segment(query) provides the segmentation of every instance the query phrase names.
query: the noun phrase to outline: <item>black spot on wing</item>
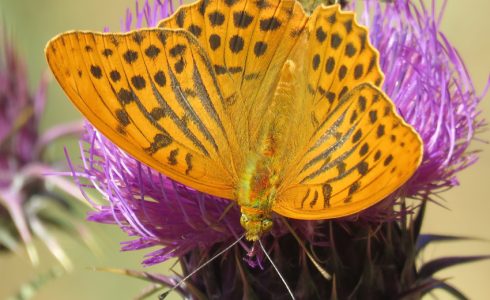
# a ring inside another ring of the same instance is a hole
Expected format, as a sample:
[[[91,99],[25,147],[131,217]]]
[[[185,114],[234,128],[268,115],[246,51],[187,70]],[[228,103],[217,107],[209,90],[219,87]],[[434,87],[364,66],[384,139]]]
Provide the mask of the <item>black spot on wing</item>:
[[[359,152],[360,157],[361,156],[364,156],[369,151],[369,147],[368,143],[364,143]]]
[[[392,162],[393,158],[393,157],[390,153],[385,159],[383,163],[385,165],[383,166],[387,166]]]
[[[187,47],[186,45],[182,44],[176,44],[175,46],[171,48],[169,52],[172,57],[175,57],[179,55],[183,55]]]
[[[160,49],[154,45],[150,45],[145,51],[146,56],[152,59],[156,58],[160,52]]]
[[[351,58],[357,53],[357,49],[356,48],[352,43],[348,43],[345,49],[345,55]]]
[[[339,101],[341,98],[342,100],[342,98],[348,91],[348,87],[346,86],[344,86],[340,92],[338,96]]]
[[[100,67],[95,65],[91,65],[90,70],[90,71],[93,76],[94,77],[98,79],[100,79],[102,76],[102,71]]]
[[[331,46],[333,49],[337,49],[342,42],[342,39],[340,35],[336,33],[335,33],[331,35]]]
[[[131,82],[133,85],[137,90],[141,90],[145,88],[146,84],[146,80],[141,76],[140,75],[136,75],[131,78]]]
[[[343,65],[339,68],[338,75],[339,81],[342,81],[345,77],[347,73],[347,67],[344,65]]]
[[[271,17],[269,18],[260,20],[260,30],[265,31],[273,31],[278,29],[282,24],[280,20],[275,17]]]
[[[313,208],[317,202],[318,198],[319,194],[318,196],[318,191],[315,191],[314,194],[314,196],[310,203],[310,208]]]
[[[358,66],[357,64],[354,70],[354,79],[356,79],[357,80],[361,78],[363,74],[363,69],[364,69],[362,64],[358,64]]]
[[[204,15],[208,5],[209,5],[210,1],[211,0],[202,0],[200,5],[199,6],[198,10],[201,15]]]
[[[177,14],[175,19],[178,26],[181,28],[184,26],[184,22],[185,20],[186,14],[185,10],[181,9]]]
[[[139,32],[134,32],[132,36],[133,41],[139,45],[141,44],[144,39],[144,36]]]
[[[149,147],[145,148],[145,151],[151,155],[155,153],[159,150],[170,145],[173,141],[172,137],[165,131],[162,132],[155,135]]]
[[[185,161],[187,165],[187,169],[185,170],[185,174],[188,175],[189,175],[189,172],[193,169],[192,158],[193,157],[192,154],[188,153],[187,153],[185,157]]]
[[[359,181],[356,181],[349,187],[348,196],[345,200],[344,198],[344,203],[348,203],[352,200],[351,196],[357,191],[359,190],[360,186],[361,185]]]
[[[329,91],[327,92],[326,92],[325,96],[331,105],[334,102],[336,95],[334,92]]]
[[[359,174],[363,176],[367,174],[369,170],[369,164],[365,161],[363,161],[357,165],[357,167]]]
[[[327,37],[327,33],[325,32],[321,26],[317,28],[316,32],[316,36],[317,40],[321,43],[323,43]]]
[[[361,95],[360,97],[359,95],[358,102],[361,112],[364,112],[366,108],[367,100],[364,96]]]
[[[214,11],[214,12],[208,14],[208,17],[211,24],[211,26],[219,26],[223,24],[225,19],[225,17],[222,13],[218,11]]]
[[[121,109],[117,109],[116,112],[116,118],[120,124],[124,127],[130,124],[130,121],[129,116],[125,110]]]
[[[262,55],[266,52],[267,48],[267,43],[262,41],[259,41],[255,43],[254,48],[254,52],[257,57]]]
[[[350,124],[352,124],[357,120],[358,116],[357,110],[354,110],[351,116],[350,120]]]
[[[375,110],[371,110],[369,113],[369,117],[372,124],[374,124],[377,120],[377,111]]]
[[[219,35],[215,34],[211,34],[209,37],[209,44],[211,49],[214,50],[215,50],[220,47],[221,43],[221,39]]]
[[[234,26],[238,28],[247,28],[252,22],[254,18],[253,16],[249,14],[245,11],[241,11],[233,13],[233,18]]]
[[[202,29],[201,27],[195,24],[192,24],[186,29],[190,32],[196,37],[198,38],[201,35]]]
[[[244,42],[243,38],[238,35],[235,35],[230,38],[229,43],[230,50],[234,53],[238,53],[243,50],[244,46]]]
[[[177,160],[176,158],[179,152],[179,149],[177,148],[172,150],[171,150],[169,155],[167,159],[168,163],[168,164],[172,165],[176,165],[177,164]]]
[[[154,79],[155,81],[159,86],[164,87],[166,83],[166,77],[164,73],[161,70],[156,73],[155,72]]]
[[[320,56],[319,54],[315,54],[312,60],[312,66],[313,70],[317,70],[319,66],[320,62]]]
[[[310,189],[308,189],[306,193],[301,202],[301,208],[304,208],[304,204],[305,202],[308,198],[310,193]]]
[[[137,60],[138,58],[138,53],[136,51],[132,50],[127,50],[123,55],[124,60],[129,64],[131,64]]]
[[[175,72],[178,74],[182,73],[185,67],[185,62],[183,58],[182,57],[174,64]]]
[[[352,20],[349,20],[343,23],[347,33],[348,34],[352,31],[352,27],[353,23]]]
[[[128,104],[135,100],[135,98],[133,92],[124,88],[121,88],[117,94],[118,99],[119,101],[123,106]]]
[[[227,6],[230,7],[237,3],[239,1],[237,0],[226,0],[224,1]]]
[[[113,51],[111,49],[107,48],[103,50],[102,53],[103,56],[108,57],[112,55],[113,53]]]
[[[254,2],[257,7],[257,8],[262,9],[268,8],[272,6],[271,5],[267,0],[255,0]]]
[[[377,129],[377,137],[379,138],[383,136],[385,132],[385,126],[381,124],[380,124]]]
[[[352,143],[356,143],[361,139],[362,135],[362,129],[358,129],[354,135],[352,139]]]
[[[112,70],[109,75],[112,81],[114,82],[118,82],[121,78],[121,77],[120,73],[116,70]]]
[[[331,185],[329,184],[325,184],[322,186],[322,190],[324,199],[324,208],[330,207],[330,198],[333,190]]]
[[[333,71],[335,67],[335,59],[333,57],[329,57],[327,60],[325,67],[325,70],[327,74],[331,74]]]
[[[150,113],[151,117],[156,121],[160,120],[160,119],[165,117],[166,115],[166,113],[164,109],[160,107],[156,107],[152,109]]]

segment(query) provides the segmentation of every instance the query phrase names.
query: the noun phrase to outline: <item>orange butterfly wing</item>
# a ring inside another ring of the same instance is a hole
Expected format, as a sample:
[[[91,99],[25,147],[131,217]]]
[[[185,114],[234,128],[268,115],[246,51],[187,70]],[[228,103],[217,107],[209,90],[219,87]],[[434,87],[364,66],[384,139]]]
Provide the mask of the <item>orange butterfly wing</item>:
[[[234,199],[234,185],[237,176],[232,164],[232,149],[237,146],[236,136],[223,107],[224,100],[207,56],[193,36],[186,31],[162,29],[146,29],[123,34],[108,34],[85,32],[69,32],[54,38],[46,47],[46,56],[56,78],[73,103],[94,126],[117,145],[140,161],[182,183],[204,192],[230,199]]]
[[[297,115],[289,118],[303,120],[303,126],[291,133],[291,140],[303,137],[304,143],[294,147],[283,147],[294,157],[285,168],[282,181],[277,193],[277,198],[272,207],[275,212],[289,217],[301,219],[323,219],[340,217],[356,213],[378,202],[393,192],[411,177],[420,164],[422,156],[422,142],[417,133],[398,115],[392,102],[378,87],[384,79],[378,65],[378,53],[369,43],[367,30],[356,23],[353,14],[340,12],[338,6],[321,6],[315,10],[309,20],[304,34],[290,59],[299,69],[293,80],[302,82],[302,87],[295,90],[295,94],[305,98]]]

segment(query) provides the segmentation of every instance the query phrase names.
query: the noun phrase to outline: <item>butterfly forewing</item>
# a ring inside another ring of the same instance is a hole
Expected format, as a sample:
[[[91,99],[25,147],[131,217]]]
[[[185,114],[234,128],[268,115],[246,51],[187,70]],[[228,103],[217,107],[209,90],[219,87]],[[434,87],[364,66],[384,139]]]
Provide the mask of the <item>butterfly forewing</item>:
[[[304,219],[332,218],[353,214],[378,202],[401,186],[414,172],[420,163],[422,152],[421,142],[418,136],[395,112],[393,104],[379,89],[369,82],[358,86],[343,96],[333,113],[319,126],[308,146],[308,150],[298,164],[299,168],[294,181],[280,191],[274,210],[287,216]]]
[[[332,109],[345,93],[352,89],[360,83],[369,82],[379,87],[382,83],[383,75],[378,65],[378,52],[369,42],[367,30],[357,24],[353,12],[341,12],[338,6],[320,6],[312,14],[307,25],[308,39],[306,45],[308,61],[308,84],[307,89],[315,105],[315,117],[319,121],[329,115]]]
[[[236,135],[224,111],[222,95],[208,58],[193,36],[186,32],[162,29],[136,31],[126,34],[104,34],[85,32],[73,32],[62,34],[51,41],[46,48],[46,54],[51,68],[63,88],[73,102],[90,122],[112,141],[139,160],[174,179],[189,186],[211,194],[227,198],[233,198],[233,190],[236,174],[232,164],[232,148],[237,148]]]
[[[223,91],[227,110],[232,119],[242,145],[246,149],[253,148],[257,141],[257,135],[260,129],[262,119],[270,103],[283,65],[303,28],[307,18],[299,2],[289,0],[275,1],[256,1],[238,0],[216,1],[201,0],[191,5],[182,7],[171,17],[161,22],[159,27],[180,28],[188,30],[194,34],[208,54],[214,68]]]

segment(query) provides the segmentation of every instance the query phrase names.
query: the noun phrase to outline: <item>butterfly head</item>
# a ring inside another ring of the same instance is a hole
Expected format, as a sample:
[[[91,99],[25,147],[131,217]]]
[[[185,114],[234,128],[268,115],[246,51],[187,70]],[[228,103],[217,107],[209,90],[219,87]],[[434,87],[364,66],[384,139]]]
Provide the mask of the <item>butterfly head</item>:
[[[247,240],[251,241],[255,241],[259,240],[261,236],[271,230],[273,225],[272,216],[268,214],[261,210],[241,206],[241,215],[240,222],[242,226],[246,231],[245,236]]]

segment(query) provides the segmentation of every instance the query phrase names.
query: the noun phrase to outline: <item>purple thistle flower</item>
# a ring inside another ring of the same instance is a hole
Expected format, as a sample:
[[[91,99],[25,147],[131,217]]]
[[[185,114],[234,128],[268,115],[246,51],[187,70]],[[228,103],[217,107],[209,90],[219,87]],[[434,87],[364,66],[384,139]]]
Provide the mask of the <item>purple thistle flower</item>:
[[[47,212],[54,207],[59,207],[73,221],[76,213],[71,205],[60,191],[79,197],[76,187],[66,179],[54,177],[45,177],[46,173],[53,173],[54,169],[44,161],[43,154],[46,147],[56,138],[81,132],[81,124],[64,124],[59,127],[52,128],[41,134],[39,130],[39,125],[45,108],[48,77],[44,75],[35,93],[31,93],[28,86],[27,71],[26,67],[4,30],[0,27],[0,213],[0,252],[7,251],[18,251],[19,245],[18,239],[22,241],[27,250],[31,260],[35,265],[38,260],[37,252],[32,243],[33,236],[39,237],[48,247],[53,254],[67,270],[72,265],[58,242],[46,227],[49,224],[58,224],[59,228],[72,234],[76,233],[80,235],[83,241],[89,242],[90,237],[86,234],[86,229],[75,221],[66,222]]]
[[[416,1],[399,0],[382,7],[378,1],[366,1],[366,6],[360,21],[370,29],[371,42],[380,51],[380,65],[385,74],[383,89],[395,103],[398,110],[405,120],[415,128],[424,142],[424,157],[421,165],[410,181],[403,186],[404,196],[425,198],[442,190],[458,185],[457,173],[477,161],[477,154],[467,150],[474,137],[485,125],[484,121],[479,119],[480,112],[478,105],[485,94],[478,95],[474,88],[472,81],[458,52],[439,29],[439,25],[442,18],[442,12],[427,9],[423,1],[418,1],[420,9],[416,8]]]
[[[289,261],[281,267],[288,282],[296,283],[296,295],[306,297],[314,295],[323,297],[332,296],[335,290],[330,281],[328,285],[311,264],[306,253],[291,234],[285,223],[290,225],[305,244],[325,262],[326,269],[334,271],[337,276],[337,287],[351,287],[345,290],[374,295],[379,292],[375,272],[381,272],[387,286],[393,288],[382,295],[400,295],[418,282],[412,263],[409,270],[393,268],[387,271],[374,263],[373,253],[389,261],[404,262],[414,259],[415,252],[413,244],[418,235],[417,226],[407,228],[407,213],[412,210],[404,206],[404,197],[430,199],[432,194],[457,184],[457,173],[476,161],[476,155],[467,149],[474,136],[484,125],[477,107],[482,98],[475,91],[470,78],[458,53],[438,28],[441,16],[425,8],[422,1],[420,9],[408,0],[398,0],[382,7],[377,1],[367,2],[360,21],[370,27],[371,41],[380,53],[381,65],[386,77],[383,88],[395,103],[400,113],[420,134],[424,142],[425,151],[422,165],[410,181],[385,201],[355,217],[334,221],[297,221],[275,216],[274,227],[270,235],[264,238],[265,245],[273,252],[273,260],[280,265],[282,261]],[[159,246],[160,248],[148,254],[142,264],[151,265],[179,256],[185,272],[191,271],[242,235],[243,230],[239,222],[240,211],[235,203],[195,191],[171,180],[128,156],[93,128],[88,123],[83,140],[87,146],[81,149],[83,164],[81,171],[72,166],[74,177],[82,188],[96,188],[109,203],[101,206],[86,196],[95,209],[89,216],[90,220],[119,226],[134,239],[123,243],[122,250],[133,250]],[[192,283],[209,295],[225,298],[247,297],[245,285],[251,284],[255,294],[264,297],[276,296],[285,291],[271,268],[262,265],[262,254],[256,251],[254,259],[243,260],[251,250],[246,242],[225,254],[221,260],[202,271],[203,275]],[[173,11],[170,2],[155,2],[152,6],[146,0],[142,8],[137,5],[135,15],[128,10],[122,25],[123,30],[153,25]],[[346,275],[341,266],[361,265],[365,268]],[[324,290],[310,290],[308,283],[301,280],[309,281],[325,286]],[[402,287],[397,280],[402,273],[409,278]],[[213,277],[213,267],[222,271],[223,277]],[[372,282],[367,279],[360,286],[355,279],[366,278],[373,275]],[[408,235],[397,236],[394,232],[410,231]],[[366,258],[358,254],[370,247]],[[401,204],[402,210],[394,209],[394,203]],[[336,252],[336,248],[354,251]]]

